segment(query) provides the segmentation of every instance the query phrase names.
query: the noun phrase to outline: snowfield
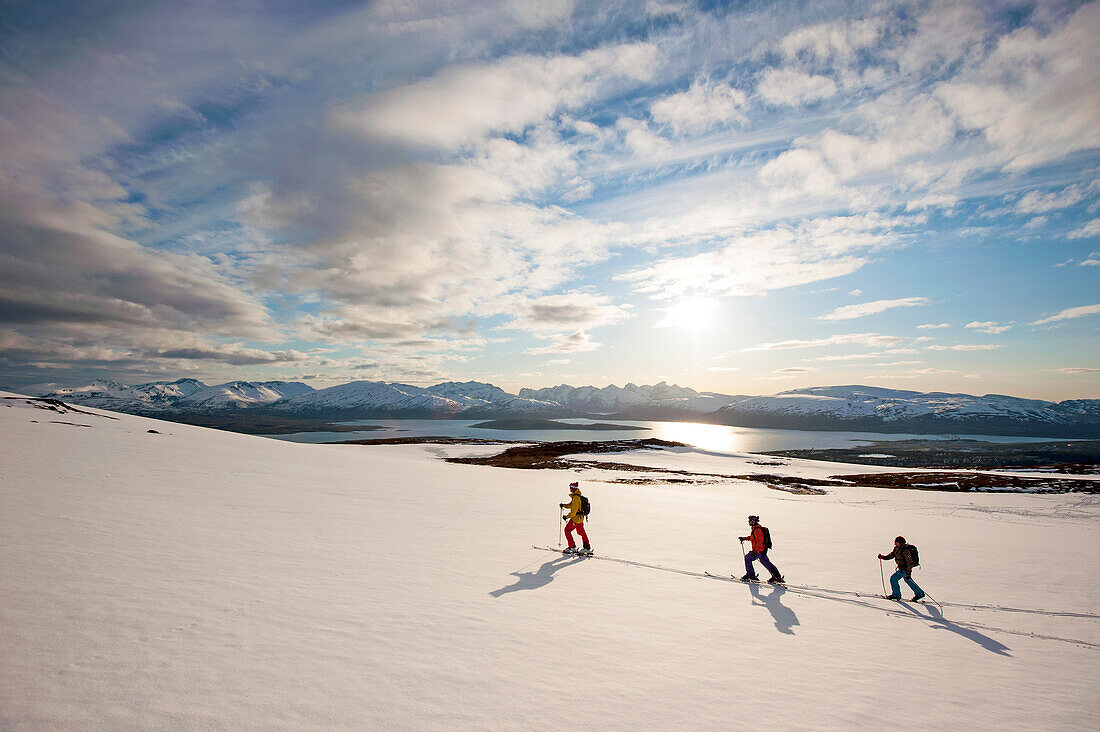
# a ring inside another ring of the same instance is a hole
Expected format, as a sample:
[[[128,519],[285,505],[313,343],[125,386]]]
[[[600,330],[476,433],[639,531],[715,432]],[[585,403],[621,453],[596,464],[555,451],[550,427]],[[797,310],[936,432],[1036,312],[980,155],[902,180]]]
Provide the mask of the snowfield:
[[[234,729],[728,729],[735,728],[1100,729],[1100,614],[1095,555],[1100,547],[1100,496],[948,493],[855,488],[798,496],[750,483],[627,485],[604,482],[633,475],[619,471],[523,471],[444,463],[440,445],[359,446],[297,444],[88,409],[51,411],[5,397],[0,408],[0,728],[19,730]],[[919,546],[923,564],[915,578],[944,608],[855,595],[880,592],[878,559],[899,532]],[[571,480],[579,480],[594,507],[589,530],[596,552],[629,562],[571,559],[530,547],[558,544],[558,507]],[[771,556],[793,587],[752,586],[709,578],[703,572],[743,573],[739,543],[748,513],[758,513],[776,540]],[[758,469],[816,475],[812,461]],[[688,459],[712,464],[722,457],[666,454],[670,467]]]

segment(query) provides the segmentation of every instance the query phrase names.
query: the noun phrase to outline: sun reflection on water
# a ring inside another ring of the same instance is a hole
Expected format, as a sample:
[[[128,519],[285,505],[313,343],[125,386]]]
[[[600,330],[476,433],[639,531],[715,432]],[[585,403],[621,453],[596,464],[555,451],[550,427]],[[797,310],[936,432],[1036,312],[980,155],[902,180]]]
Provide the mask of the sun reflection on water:
[[[702,450],[721,452],[742,452],[746,450],[746,442],[739,433],[738,428],[723,425],[683,422],[660,422],[653,424],[654,432],[652,436],[665,440],[679,442],[694,446]]]

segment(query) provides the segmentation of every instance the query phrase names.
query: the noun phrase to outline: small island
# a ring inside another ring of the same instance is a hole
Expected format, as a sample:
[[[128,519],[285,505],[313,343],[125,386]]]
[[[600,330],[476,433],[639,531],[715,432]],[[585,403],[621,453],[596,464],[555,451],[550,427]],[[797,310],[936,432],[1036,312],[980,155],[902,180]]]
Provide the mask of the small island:
[[[530,419],[516,418],[518,419],[503,419],[493,420],[471,425],[471,427],[478,428],[502,430],[582,430],[595,431],[618,430],[649,430],[650,428],[641,426],[604,423],[582,424],[567,423],[552,420]]]

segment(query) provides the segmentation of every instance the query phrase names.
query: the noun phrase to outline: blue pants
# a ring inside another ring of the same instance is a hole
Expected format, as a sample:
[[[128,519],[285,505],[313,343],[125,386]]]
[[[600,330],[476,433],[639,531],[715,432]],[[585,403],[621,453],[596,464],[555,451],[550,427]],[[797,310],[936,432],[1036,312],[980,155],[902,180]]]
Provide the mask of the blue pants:
[[[913,591],[917,595],[921,595],[925,594],[921,588],[915,583],[911,577],[911,572],[899,569],[891,576],[890,581],[893,595],[900,597],[900,588],[899,581],[903,578],[906,583]]]
[[[755,551],[751,551],[746,554],[745,559],[746,573],[752,576],[756,574],[752,565],[753,561],[759,558],[762,565],[771,573],[773,577],[780,577],[781,575],[779,571],[768,558],[765,550],[764,552],[758,553]]]

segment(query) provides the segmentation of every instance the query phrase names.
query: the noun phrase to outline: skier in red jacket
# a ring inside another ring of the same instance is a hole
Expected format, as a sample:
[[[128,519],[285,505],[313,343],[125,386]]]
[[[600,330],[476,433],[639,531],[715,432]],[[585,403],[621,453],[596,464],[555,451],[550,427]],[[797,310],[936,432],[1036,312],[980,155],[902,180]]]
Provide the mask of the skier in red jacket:
[[[758,516],[751,515],[747,518],[750,526],[750,535],[738,538],[741,542],[751,540],[752,550],[745,555],[746,574],[740,579],[744,581],[757,581],[758,577],[753,567],[753,563],[756,559],[760,560],[762,565],[770,571],[772,577],[767,581],[772,584],[778,584],[784,582],[784,578],[767,556],[767,552],[770,547],[770,533],[766,527],[760,525]]]

